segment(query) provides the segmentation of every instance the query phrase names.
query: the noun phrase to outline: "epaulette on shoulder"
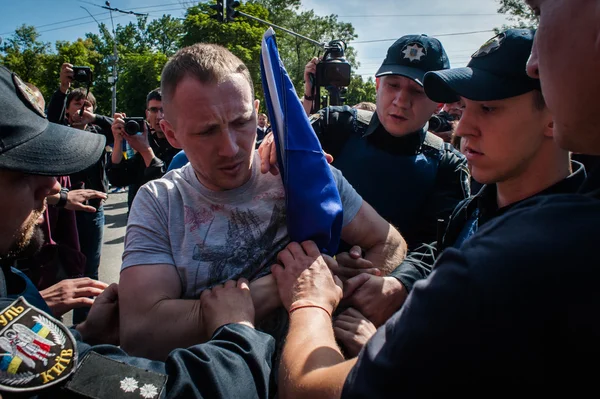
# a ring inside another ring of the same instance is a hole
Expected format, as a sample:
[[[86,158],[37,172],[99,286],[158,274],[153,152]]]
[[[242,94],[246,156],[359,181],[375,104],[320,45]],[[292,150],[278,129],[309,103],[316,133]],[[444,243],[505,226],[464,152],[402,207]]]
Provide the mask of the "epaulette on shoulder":
[[[357,122],[367,125],[369,125],[373,116],[374,112],[366,110],[360,109],[356,109],[356,116]]]
[[[439,137],[427,131],[423,145],[434,149],[437,151],[444,151],[445,149],[445,142]]]

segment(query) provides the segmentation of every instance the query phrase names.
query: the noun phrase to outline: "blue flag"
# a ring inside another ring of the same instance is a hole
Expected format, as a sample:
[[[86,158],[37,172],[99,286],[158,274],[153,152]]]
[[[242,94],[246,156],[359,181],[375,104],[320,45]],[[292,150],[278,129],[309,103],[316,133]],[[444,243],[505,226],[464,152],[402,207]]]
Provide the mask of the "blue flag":
[[[261,55],[261,72],[266,104],[273,131],[277,152],[278,162],[286,196],[286,207],[288,232],[292,241],[300,242],[313,239],[322,252],[332,255],[336,254],[341,234],[343,215],[342,204],[335,180],[316,136],[293,85],[280,59],[273,29],[269,28],[263,37]]]

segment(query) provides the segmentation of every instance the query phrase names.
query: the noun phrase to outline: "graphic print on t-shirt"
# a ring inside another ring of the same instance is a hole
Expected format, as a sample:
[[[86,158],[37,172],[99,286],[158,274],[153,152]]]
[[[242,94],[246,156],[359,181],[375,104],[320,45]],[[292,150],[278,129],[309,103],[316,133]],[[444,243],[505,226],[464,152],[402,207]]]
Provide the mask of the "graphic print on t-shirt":
[[[276,242],[278,230],[286,225],[285,210],[282,206],[274,205],[269,223],[263,232],[259,217],[250,209],[233,208],[229,214],[227,235],[220,245],[206,245],[206,240],[194,246],[192,259],[198,262],[194,286],[196,286],[202,270],[208,270],[208,287],[233,279],[244,277],[249,279],[254,278],[261,272],[261,267],[271,264],[266,261],[273,261],[275,255],[287,245],[287,241],[278,243]],[[209,236],[212,223],[209,224],[204,237]],[[199,215],[199,222],[205,223],[210,221]]]

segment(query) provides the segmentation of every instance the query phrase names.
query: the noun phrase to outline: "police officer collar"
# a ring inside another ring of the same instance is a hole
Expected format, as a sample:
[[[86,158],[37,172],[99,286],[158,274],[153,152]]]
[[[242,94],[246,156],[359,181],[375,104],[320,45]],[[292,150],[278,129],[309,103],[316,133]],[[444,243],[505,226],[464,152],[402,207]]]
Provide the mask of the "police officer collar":
[[[399,155],[415,155],[420,153],[427,131],[427,124],[420,129],[402,136],[397,137],[390,134],[381,123],[375,111],[366,132],[362,136],[367,137],[372,144],[386,151]]]
[[[473,212],[472,205],[475,204],[479,210],[480,214],[480,225],[493,218],[501,215],[518,204],[530,198],[545,195],[574,193],[581,187],[587,176],[584,166],[580,163],[575,161],[571,161],[573,172],[565,178],[528,198],[521,200],[498,209],[497,196],[497,188],[496,184],[484,185],[469,206],[469,214]]]

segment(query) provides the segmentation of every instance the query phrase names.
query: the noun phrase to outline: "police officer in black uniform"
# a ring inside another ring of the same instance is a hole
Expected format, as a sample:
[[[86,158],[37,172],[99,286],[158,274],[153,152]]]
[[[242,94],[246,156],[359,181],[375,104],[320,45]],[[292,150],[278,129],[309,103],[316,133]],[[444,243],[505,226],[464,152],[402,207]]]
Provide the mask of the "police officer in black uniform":
[[[408,35],[397,40],[388,50],[386,58],[376,74],[378,79],[376,113],[347,107],[327,107],[311,117],[313,127],[325,152],[333,156],[333,166],[339,169],[362,197],[383,217],[398,229],[411,249],[437,239],[440,220],[447,220],[458,203],[470,195],[466,159],[452,146],[428,131],[428,122],[434,112],[442,107],[426,97],[423,87],[423,76],[429,71],[448,69],[450,65],[447,55],[439,40],[423,35]],[[380,277],[368,289],[370,293],[352,304],[369,318],[383,323],[388,316],[376,314],[383,308],[371,306],[378,300],[401,304],[416,280],[426,277],[428,270],[409,263],[402,263],[390,276]],[[262,173],[272,170],[269,155],[272,151],[272,138],[267,138],[259,150],[262,160]],[[356,258],[355,249],[350,249],[350,256],[338,255],[338,263],[347,265],[346,259]],[[353,264],[349,268],[373,267],[369,265]],[[341,245],[342,249],[347,251],[349,246]],[[362,293],[366,292],[368,287],[362,287]]]
[[[269,382],[274,344],[273,338],[252,328],[254,309],[245,281],[233,281],[204,292],[202,298],[202,311],[207,330],[199,333],[199,342],[203,333],[212,339],[207,343],[173,351],[164,363],[129,356],[119,348],[118,303],[117,284],[111,285],[96,299],[86,320],[69,330],[59,321],[53,318],[39,293],[29,279],[11,267],[15,260],[33,251],[40,241],[36,231],[48,195],[55,195],[60,188],[54,176],[65,175],[84,169],[96,161],[104,149],[105,139],[101,136],[48,122],[33,93],[17,76],[4,67],[0,67],[0,158],[0,180],[4,195],[0,199],[0,207],[5,213],[0,233],[0,396],[39,397],[154,398],[165,397],[178,398],[225,397],[268,398]]]
[[[473,56],[466,68],[453,69],[429,73],[425,80],[425,90],[428,96],[435,101],[448,102],[462,98],[465,108],[466,119],[457,127],[456,134],[464,140],[469,164],[473,177],[487,184],[475,195],[461,202],[454,210],[440,242],[425,245],[419,250],[410,253],[405,262],[431,268],[438,254],[448,247],[458,248],[487,222],[502,215],[526,199],[536,196],[576,192],[586,178],[586,171],[581,163],[569,161],[569,153],[561,148],[552,140],[551,129],[553,122],[542,95],[539,80],[530,78],[526,74],[526,64],[533,45],[535,31],[524,29],[512,29],[504,32],[485,43]],[[543,132],[524,132],[523,129],[537,128],[524,122],[520,115],[530,116],[544,123],[544,117],[550,128],[540,147],[533,147],[537,143],[514,140],[515,135],[539,137]],[[494,135],[498,135],[482,117],[480,109],[505,124],[503,137],[495,139]],[[534,99],[530,114],[527,107],[518,103],[518,96],[528,96]],[[490,165],[489,157],[505,151],[504,159],[491,160],[497,164]],[[501,140],[508,145],[501,147],[496,144]],[[521,167],[524,159],[528,168]]]
[[[439,106],[426,97],[422,84],[425,72],[450,68],[448,58],[440,42],[425,35],[411,35],[400,38],[388,50],[387,56],[375,77],[379,78],[377,93],[377,109],[374,113],[347,107],[331,107],[320,110],[313,118],[313,126],[325,152],[333,156],[333,166],[341,170],[346,178],[374,209],[399,230],[411,248],[423,242],[423,238],[436,239],[437,220],[447,218],[456,205],[469,194],[466,169],[466,161],[460,153],[437,137],[427,132],[428,121]]]

